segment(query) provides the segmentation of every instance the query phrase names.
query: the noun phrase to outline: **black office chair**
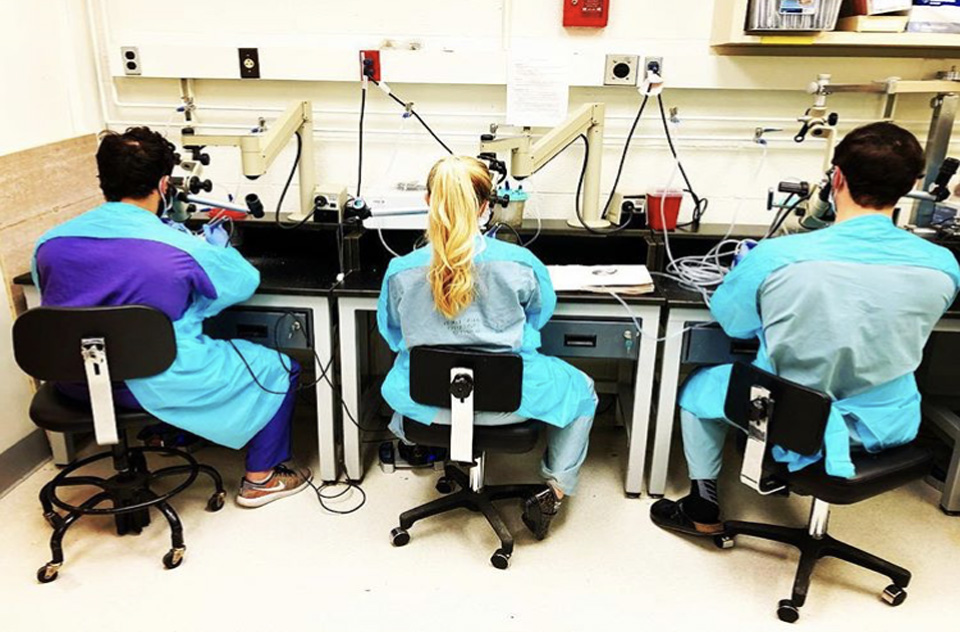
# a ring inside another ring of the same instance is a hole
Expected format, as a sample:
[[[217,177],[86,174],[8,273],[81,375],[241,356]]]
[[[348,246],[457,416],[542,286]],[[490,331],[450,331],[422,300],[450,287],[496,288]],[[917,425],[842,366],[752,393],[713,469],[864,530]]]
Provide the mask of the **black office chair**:
[[[145,306],[124,306],[110,308],[65,308],[39,307],[19,316],[12,329],[16,362],[26,374],[45,381],[35,393],[30,409],[31,420],[45,430],[74,434],[93,432],[98,444],[111,446],[111,450],[75,462],[62,469],[39,493],[45,518],[54,530],[50,543],[53,559],[38,571],[37,579],[44,584],[55,580],[63,563],[62,539],[69,528],[82,516],[114,516],[118,535],[137,534],[150,523],[149,507],[157,508],[169,522],[173,547],[163,558],[164,567],[172,569],[181,565],[185,551],[181,521],[168,500],[192,484],[200,472],[209,476],[215,484],[215,493],[208,499],[207,510],[218,511],[224,506],[225,493],[219,472],[180,450],[157,446],[128,447],[126,431],[163,424],[147,412],[113,406],[113,382],[157,375],[170,367],[176,356],[176,345],[172,323],[162,312]],[[60,393],[53,382],[86,382],[90,393],[90,405],[73,400]],[[61,487],[93,487],[100,490],[79,505],[66,502],[56,494]],[[117,474],[107,478],[74,474],[78,470],[109,457]],[[144,453],[157,453],[179,458],[180,463],[150,472]],[[185,476],[175,487],[158,495],[150,486],[157,481],[172,476]],[[107,501],[113,504],[110,508],[97,506]],[[56,509],[66,512],[65,518]]]
[[[725,405],[726,415],[748,433],[740,480],[764,495],[786,490],[814,498],[807,528],[797,528],[737,521],[726,521],[724,534],[713,539],[719,548],[731,548],[739,534],[793,545],[801,554],[791,598],[779,601],[777,616],[785,622],[795,622],[805,601],[813,570],[818,560],[824,557],[833,557],[887,576],[893,582],[881,592],[883,601],[892,606],[900,605],[906,598],[911,575],[908,570],[833,538],[826,533],[830,506],[853,504],[891,490],[927,474],[932,464],[931,452],[913,443],[877,453],[854,452],[852,458],[857,471],[853,478],[839,478],[826,474],[822,461],[792,474],[770,458],[770,448],[779,445],[803,455],[813,455],[821,450],[832,400],[823,393],[796,384],[747,364],[735,362]]]
[[[493,353],[447,347],[416,347],[410,353],[411,396],[417,403],[451,409],[451,425],[434,424],[426,425],[404,418],[403,422],[406,439],[418,444],[449,448],[451,463],[446,465],[436,488],[442,493],[450,494],[456,484],[461,490],[400,514],[399,527],[390,531],[393,546],[405,546],[410,540],[409,530],[416,521],[459,508],[481,512],[499,537],[501,545],[491,558],[492,565],[500,570],[508,568],[514,545],[513,538],[492,502],[514,498],[524,499],[546,489],[545,484],[483,485],[484,465],[486,452],[525,453],[536,447],[542,422],[531,420],[515,424],[492,426],[474,425],[474,411],[512,412],[519,408],[521,401],[523,362],[519,354]],[[470,467],[468,475],[454,464],[458,462]]]

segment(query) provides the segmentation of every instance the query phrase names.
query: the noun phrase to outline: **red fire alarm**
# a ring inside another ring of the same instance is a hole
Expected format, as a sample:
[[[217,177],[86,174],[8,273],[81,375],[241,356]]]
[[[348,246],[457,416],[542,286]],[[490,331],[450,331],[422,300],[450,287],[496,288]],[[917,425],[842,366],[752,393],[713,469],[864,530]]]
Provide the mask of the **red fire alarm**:
[[[602,28],[607,26],[608,21],[610,0],[563,0],[564,4],[563,17],[563,27],[581,27]]]

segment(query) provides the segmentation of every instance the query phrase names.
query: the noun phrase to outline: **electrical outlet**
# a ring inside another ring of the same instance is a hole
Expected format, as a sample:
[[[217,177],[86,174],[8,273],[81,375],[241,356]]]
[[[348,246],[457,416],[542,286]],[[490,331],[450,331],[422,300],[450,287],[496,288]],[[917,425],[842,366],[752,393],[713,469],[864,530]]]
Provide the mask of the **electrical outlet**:
[[[360,50],[361,78],[367,77],[374,81],[379,82],[381,79],[380,50]]]
[[[258,50],[257,48],[238,48],[239,58],[240,78],[260,78],[260,72]]]
[[[650,73],[654,73],[662,77],[663,75],[663,58],[661,57],[648,56],[644,58],[644,74]]]
[[[631,226],[637,226],[641,227],[645,226],[645,217],[644,212],[646,195],[624,195],[616,192],[610,202],[610,206],[604,216],[612,225],[619,225],[629,217],[631,217]]]
[[[635,55],[624,55],[608,54],[606,58],[604,78],[604,86],[636,86],[638,76],[639,56]]]
[[[121,47],[121,52],[123,67],[125,75],[141,75],[141,68],[138,47]]]
[[[632,211],[632,212],[635,217],[644,213],[646,204],[646,195],[624,195],[621,204],[621,211],[623,215],[626,215]]]

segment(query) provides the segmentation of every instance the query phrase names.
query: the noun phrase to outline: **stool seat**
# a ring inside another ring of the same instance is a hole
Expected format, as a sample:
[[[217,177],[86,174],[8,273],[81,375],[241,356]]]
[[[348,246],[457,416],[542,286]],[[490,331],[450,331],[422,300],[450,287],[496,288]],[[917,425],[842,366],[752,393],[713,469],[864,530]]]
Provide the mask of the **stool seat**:
[[[790,490],[802,495],[808,495],[831,504],[845,505],[862,501],[898,487],[926,475],[932,466],[932,454],[930,450],[914,444],[910,444],[874,453],[860,452],[852,454],[852,460],[857,472],[852,478],[843,478],[827,475],[822,462],[790,474],[787,479]]]
[[[481,451],[499,452],[521,454],[532,450],[538,442],[539,431],[547,425],[537,420],[528,420],[515,424],[493,425],[474,425],[474,445],[476,450]],[[441,447],[449,447],[451,429],[450,425],[434,424],[428,425],[404,418],[403,425],[405,438],[412,442],[423,445]]]
[[[43,383],[34,396],[30,408],[30,416],[33,422],[42,429],[63,433],[94,432],[94,421],[90,406],[63,395],[52,383]],[[116,422],[118,429],[137,429],[160,424],[161,421],[154,416],[141,410],[126,409],[121,407],[115,407]]]

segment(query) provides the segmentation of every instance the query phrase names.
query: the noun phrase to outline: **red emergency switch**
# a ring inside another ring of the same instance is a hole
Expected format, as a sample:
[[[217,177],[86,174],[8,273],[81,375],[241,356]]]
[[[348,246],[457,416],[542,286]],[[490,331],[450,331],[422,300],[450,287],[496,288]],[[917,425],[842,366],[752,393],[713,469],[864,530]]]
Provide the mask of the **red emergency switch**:
[[[602,28],[607,26],[608,21],[610,0],[563,0],[564,4],[563,17],[563,27],[583,27]]]

